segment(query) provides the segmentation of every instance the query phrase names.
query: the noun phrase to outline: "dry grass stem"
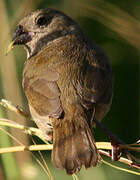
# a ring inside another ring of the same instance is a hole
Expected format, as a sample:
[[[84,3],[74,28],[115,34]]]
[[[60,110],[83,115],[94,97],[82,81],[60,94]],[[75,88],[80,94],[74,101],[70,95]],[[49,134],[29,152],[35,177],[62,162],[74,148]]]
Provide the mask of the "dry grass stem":
[[[0,149],[0,154],[5,153],[12,152],[16,152],[33,151],[52,150],[53,146],[52,144],[46,144],[44,145],[39,145],[23,146],[25,145],[11,147],[3,148]],[[38,128],[28,127],[25,126],[12,121],[7,119],[2,119],[1,117],[0,122],[0,126],[5,126],[19,129],[23,131],[25,133],[29,135],[35,135],[39,137],[43,140],[43,136],[41,132]],[[102,154],[111,158],[111,156],[109,152],[106,152],[112,150],[112,146],[110,142],[96,142],[97,149],[99,149],[99,152]],[[26,115],[22,109],[17,106],[14,105],[10,102],[6,100],[1,100],[0,103],[2,105],[10,110],[23,116],[27,116]],[[124,150],[124,149],[133,151],[137,151],[140,152],[140,144],[136,143],[128,145],[117,145],[119,146],[119,150]],[[123,157],[120,157],[118,161],[125,163],[123,164],[128,164],[129,166],[134,167],[137,169],[140,169],[140,166],[134,163],[133,161]],[[133,174],[135,174],[139,175],[138,173],[134,171]],[[131,173],[130,171],[126,169],[126,171],[128,171]],[[107,151],[103,151],[106,150],[108,150]],[[119,166],[118,169],[120,169]],[[112,167],[114,166],[113,164]],[[73,178],[75,178],[74,176]],[[106,163],[107,165],[107,162]]]

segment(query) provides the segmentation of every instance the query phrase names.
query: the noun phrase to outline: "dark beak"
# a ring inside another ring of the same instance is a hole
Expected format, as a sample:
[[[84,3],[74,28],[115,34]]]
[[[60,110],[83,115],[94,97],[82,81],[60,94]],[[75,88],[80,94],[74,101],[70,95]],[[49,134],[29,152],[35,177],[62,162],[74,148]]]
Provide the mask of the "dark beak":
[[[14,33],[12,39],[12,43],[14,41],[13,45],[23,45],[30,41],[31,40],[31,36],[29,32],[24,29],[22,25],[21,25],[17,26],[17,27]]]
[[[14,45],[23,45],[32,40],[32,33],[27,31],[27,30],[24,29],[22,25],[18,25],[14,33],[13,34],[12,41],[9,46],[6,53],[7,54],[13,49]]]

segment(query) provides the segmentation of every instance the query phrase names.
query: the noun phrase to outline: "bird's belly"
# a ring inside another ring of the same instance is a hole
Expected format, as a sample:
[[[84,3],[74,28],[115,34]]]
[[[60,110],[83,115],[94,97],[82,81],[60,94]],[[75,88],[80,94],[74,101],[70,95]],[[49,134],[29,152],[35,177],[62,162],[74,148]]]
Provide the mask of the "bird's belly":
[[[34,108],[30,105],[29,104],[30,111],[33,119],[38,127],[42,132],[43,138],[47,141],[52,141],[52,136],[53,128],[51,118],[50,118],[47,116],[41,116],[37,113],[36,112]]]

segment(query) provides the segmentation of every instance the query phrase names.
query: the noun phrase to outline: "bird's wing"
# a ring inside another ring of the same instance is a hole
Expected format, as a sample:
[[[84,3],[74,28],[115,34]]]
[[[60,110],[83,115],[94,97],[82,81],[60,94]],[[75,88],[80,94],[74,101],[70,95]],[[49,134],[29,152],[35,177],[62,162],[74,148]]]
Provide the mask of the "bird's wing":
[[[63,110],[61,105],[60,96],[60,91],[56,81],[57,81],[58,77],[58,73],[50,70],[48,71],[45,72],[47,73],[43,73],[34,78],[30,78],[26,76],[26,73],[24,76],[24,81],[23,85],[24,87],[25,93],[29,102],[30,106],[32,106],[38,114],[44,116],[59,117],[61,114]]]
[[[87,108],[93,107],[93,104],[99,104],[99,103],[103,104],[107,104],[110,102],[112,95],[112,70],[110,65],[108,61],[108,59],[104,53],[101,49],[95,49],[95,51],[91,50],[87,55],[87,56],[84,60],[83,70],[81,70],[82,74],[82,78],[84,79],[83,83],[78,86],[79,90],[78,90],[82,105]]]

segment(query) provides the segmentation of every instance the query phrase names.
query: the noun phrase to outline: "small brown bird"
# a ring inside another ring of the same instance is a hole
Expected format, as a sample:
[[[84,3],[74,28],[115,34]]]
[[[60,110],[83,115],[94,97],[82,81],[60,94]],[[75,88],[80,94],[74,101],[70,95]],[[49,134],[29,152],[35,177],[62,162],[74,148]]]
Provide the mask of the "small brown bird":
[[[72,174],[80,170],[81,166],[85,165],[86,168],[97,165],[100,160],[100,156],[95,144],[95,142],[91,130],[93,122],[91,122],[91,118],[94,112],[94,116],[97,120],[101,120],[109,110],[111,105],[112,99],[113,77],[111,67],[107,57],[103,50],[87,37],[76,22],[62,12],[49,8],[35,11],[29,14],[20,21],[13,36],[13,40],[11,46],[18,45],[24,45],[27,52],[27,61],[25,62],[23,74],[23,87],[28,101],[31,114],[36,124],[44,134],[44,138],[48,141],[53,140],[52,161],[55,167],[65,169],[68,174]]]

